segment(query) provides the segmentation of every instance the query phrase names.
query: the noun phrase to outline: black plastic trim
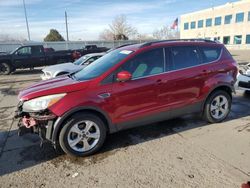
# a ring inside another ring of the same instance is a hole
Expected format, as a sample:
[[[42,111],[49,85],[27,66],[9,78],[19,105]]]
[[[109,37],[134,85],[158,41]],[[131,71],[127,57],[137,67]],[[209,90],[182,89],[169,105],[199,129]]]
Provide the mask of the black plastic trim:
[[[57,139],[57,137],[59,133],[61,126],[65,120],[73,114],[79,111],[86,110],[92,110],[102,114],[105,118],[107,120],[108,124],[109,133],[117,132],[117,128],[115,126],[112,122],[110,118],[107,114],[107,113],[100,109],[96,107],[90,106],[85,106],[83,107],[77,107],[69,111],[62,116],[57,118],[56,122],[54,123],[52,136],[51,137],[51,141],[55,143]]]
[[[193,113],[198,112],[202,113],[203,102],[197,102],[199,103],[192,104],[181,108],[175,109],[170,110],[159,113],[149,116],[145,116],[145,117],[130,121],[121,123],[116,125],[119,131],[122,130],[132,128],[149,124],[162,121],[171,119],[185,115]]]

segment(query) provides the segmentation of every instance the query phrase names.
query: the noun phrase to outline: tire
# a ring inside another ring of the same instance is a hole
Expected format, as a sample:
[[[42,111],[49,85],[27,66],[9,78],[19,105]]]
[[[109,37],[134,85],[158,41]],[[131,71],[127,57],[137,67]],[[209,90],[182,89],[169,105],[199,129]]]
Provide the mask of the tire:
[[[56,77],[59,76],[65,75],[70,73],[67,72],[61,72],[57,74]]]
[[[107,130],[105,125],[103,121],[97,116],[93,114],[89,113],[78,113],[74,115],[69,119],[69,120],[63,127],[59,135],[59,143],[63,151],[69,155],[74,156],[83,157],[96,153],[102,146],[106,138]],[[97,138],[92,138],[95,137]]]
[[[230,95],[226,92],[222,90],[218,90],[216,91],[215,91],[208,97],[204,106],[204,112],[203,116],[206,121],[210,123],[218,123],[224,121],[227,117],[230,112],[231,108],[232,99]]]
[[[11,66],[7,63],[0,63],[0,75],[7,75],[11,73]]]

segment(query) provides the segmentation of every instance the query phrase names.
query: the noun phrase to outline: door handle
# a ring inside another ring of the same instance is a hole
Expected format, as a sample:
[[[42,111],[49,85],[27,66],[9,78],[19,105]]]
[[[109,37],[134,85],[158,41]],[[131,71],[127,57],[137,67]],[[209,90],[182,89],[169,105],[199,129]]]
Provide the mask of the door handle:
[[[162,84],[162,80],[160,79],[159,78],[156,82],[156,84]]]
[[[207,75],[211,73],[211,71],[206,70],[202,70],[202,74]]]
[[[102,93],[97,96],[103,99],[108,98],[112,95],[109,93]]]

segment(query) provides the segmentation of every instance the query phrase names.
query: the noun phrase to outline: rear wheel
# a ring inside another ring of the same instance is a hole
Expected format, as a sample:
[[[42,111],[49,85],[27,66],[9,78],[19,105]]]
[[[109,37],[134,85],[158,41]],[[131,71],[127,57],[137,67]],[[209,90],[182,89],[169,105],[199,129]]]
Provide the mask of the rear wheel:
[[[103,144],[105,140],[106,136],[106,127],[102,120],[97,116],[93,114],[87,113],[79,113],[71,117],[70,120],[65,124],[60,133],[59,137],[59,141],[60,145],[64,152],[70,155],[74,156],[78,156],[82,157],[87,156],[93,154],[99,150]]]
[[[219,90],[212,93],[207,100],[205,105],[204,108],[204,119],[209,122],[212,123],[216,123],[221,122],[226,119],[230,111],[231,107],[232,100],[230,95],[226,92],[222,90]]]
[[[0,63],[0,75],[7,75],[11,73],[11,66],[9,64],[5,63]]]

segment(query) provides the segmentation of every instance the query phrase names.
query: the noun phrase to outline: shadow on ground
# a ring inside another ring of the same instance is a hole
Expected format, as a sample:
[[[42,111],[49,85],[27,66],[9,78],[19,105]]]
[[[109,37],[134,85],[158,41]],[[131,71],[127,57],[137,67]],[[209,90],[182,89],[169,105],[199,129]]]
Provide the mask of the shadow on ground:
[[[21,147],[17,149],[9,150],[3,152],[0,158],[0,175],[3,175],[17,171],[31,167],[44,162],[49,161],[56,168],[61,165],[66,161],[71,163],[83,166],[88,166],[92,164],[98,163],[102,161],[111,155],[113,155],[120,150],[126,150],[128,146],[136,145],[152,140],[161,138],[170,135],[174,134],[178,134],[184,131],[196,128],[201,128],[208,125],[210,125],[203,121],[197,116],[186,116],[184,117],[162,122],[127,130],[117,133],[109,135],[103,147],[99,153],[89,157],[81,158],[70,157],[63,154],[56,153],[52,146],[50,144],[46,144],[41,149],[37,140],[38,139],[31,140],[32,145],[25,147]],[[234,97],[234,100],[232,108],[232,112],[227,120],[228,121],[248,116],[250,115],[250,94],[246,94]],[[15,134],[15,132],[11,132],[10,134]],[[17,139],[23,139],[22,137]]]
[[[17,70],[10,75],[29,75],[40,74],[43,72],[41,70],[43,69],[32,69],[34,70],[26,69],[20,69],[22,70]]]

